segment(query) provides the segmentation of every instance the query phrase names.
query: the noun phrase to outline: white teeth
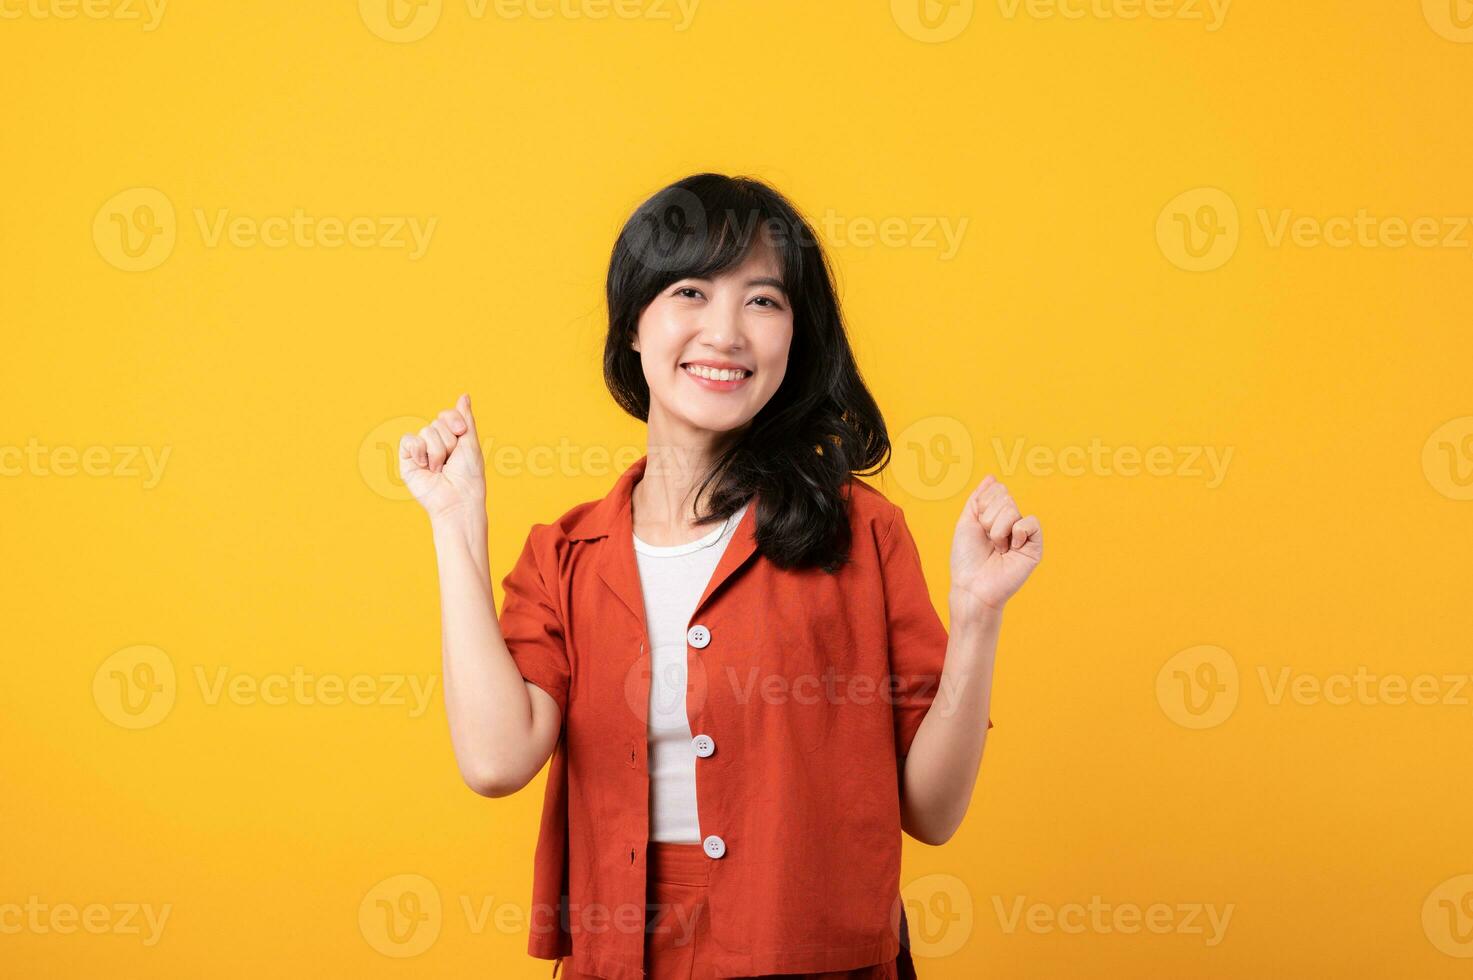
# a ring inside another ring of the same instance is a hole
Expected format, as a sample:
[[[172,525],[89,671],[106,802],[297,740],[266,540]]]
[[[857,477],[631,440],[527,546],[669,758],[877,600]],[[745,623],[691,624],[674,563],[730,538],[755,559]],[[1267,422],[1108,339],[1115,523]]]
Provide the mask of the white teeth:
[[[749,372],[742,370],[718,370],[699,365],[686,365],[685,369],[691,373],[710,380],[725,381],[738,380],[745,377]]]

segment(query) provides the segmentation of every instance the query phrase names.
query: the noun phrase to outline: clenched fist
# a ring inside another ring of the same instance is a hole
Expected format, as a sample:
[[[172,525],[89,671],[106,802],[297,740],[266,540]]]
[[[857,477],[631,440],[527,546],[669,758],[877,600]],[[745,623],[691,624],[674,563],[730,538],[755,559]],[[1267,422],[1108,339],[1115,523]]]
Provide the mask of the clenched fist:
[[[1034,516],[1023,517],[1005,487],[989,474],[967,499],[955,530],[951,555],[951,600],[953,616],[999,613],[1006,602],[1022,585],[1041,560],[1043,548],[1040,521]]]
[[[435,420],[415,434],[405,434],[400,440],[399,461],[401,477],[413,496],[426,510],[433,521],[447,520],[484,515],[486,493],[483,456],[468,395],[464,394],[457,401],[455,408],[442,411]]]

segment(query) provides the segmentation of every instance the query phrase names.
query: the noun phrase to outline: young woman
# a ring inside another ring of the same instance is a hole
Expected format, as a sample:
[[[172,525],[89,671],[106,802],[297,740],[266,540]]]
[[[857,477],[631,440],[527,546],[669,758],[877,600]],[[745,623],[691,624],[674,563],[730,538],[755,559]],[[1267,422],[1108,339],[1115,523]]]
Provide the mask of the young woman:
[[[1004,487],[988,476],[966,499],[951,543],[948,636],[929,598],[916,545],[900,509],[856,476],[878,473],[891,455],[885,424],[853,358],[824,254],[809,225],[780,193],[755,180],[700,173],[665,188],[640,206],[617,238],[608,273],[604,380],[618,405],[648,424],[647,454],[626,468],[605,497],[578,505],[549,524],[535,524],[508,576],[499,618],[492,599],[482,450],[468,395],[399,447],[402,477],[431,517],[442,592],[444,692],[456,759],[466,783],[483,796],[503,797],[525,786],[551,757],[537,850],[529,953],[567,963],[565,978],[821,976],[871,980],[913,975],[899,890],[901,831],[934,846],[949,840],[968,809],[986,739],[994,659],[1004,605],[1042,558],[1040,522],[1021,515]]]

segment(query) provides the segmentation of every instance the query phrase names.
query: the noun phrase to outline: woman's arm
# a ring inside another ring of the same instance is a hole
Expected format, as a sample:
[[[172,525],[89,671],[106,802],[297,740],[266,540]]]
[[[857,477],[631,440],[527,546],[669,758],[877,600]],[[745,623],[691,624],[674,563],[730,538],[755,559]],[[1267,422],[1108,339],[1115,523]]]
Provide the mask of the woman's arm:
[[[405,435],[400,444],[400,469],[406,484],[430,516],[438,567],[441,598],[443,688],[455,759],[464,780],[478,794],[494,797],[509,795],[526,785],[542,767],[554,749],[561,726],[559,707],[549,694],[523,679],[505,643],[495,611],[488,556],[484,464],[468,396],[463,395],[455,408],[446,411],[416,435]]]
[[[910,835],[933,846],[947,842],[961,824],[972,797],[987,736],[994,665],[1005,602],[1023,585],[1042,557],[1042,531],[1037,517],[1023,517],[1004,487],[988,475],[968,499],[956,527],[951,554],[950,629],[946,657],[935,698],[917,730],[903,764],[901,779],[902,828]]]
[[[455,757],[464,781],[477,793],[491,797],[507,796],[525,786],[540,770],[553,751],[562,724],[555,700],[539,687],[523,679],[506,646],[496,615],[488,563],[486,527],[443,522],[433,525],[441,593],[442,651],[445,703]]]
[[[959,619],[953,606],[949,643],[936,697],[916,732],[902,769],[902,829],[916,839],[933,846],[945,843],[957,830],[969,806],[986,742],[995,655],[1001,623],[1001,614],[984,615],[973,619]]]

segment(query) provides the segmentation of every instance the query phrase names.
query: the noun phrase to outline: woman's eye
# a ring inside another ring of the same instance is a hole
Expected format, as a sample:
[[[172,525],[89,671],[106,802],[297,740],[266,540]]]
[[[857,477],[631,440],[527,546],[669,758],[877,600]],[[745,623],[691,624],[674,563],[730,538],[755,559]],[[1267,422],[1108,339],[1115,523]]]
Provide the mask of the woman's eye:
[[[753,302],[755,303],[766,304],[769,308],[780,309],[781,307],[779,303],[769,297],[760,296],[754,298]]]
[[[682,287],[675,290],[675,295],[681,296],[687,298],[695,298],[700,296],[699,290],[698,290],[693,287]]]

